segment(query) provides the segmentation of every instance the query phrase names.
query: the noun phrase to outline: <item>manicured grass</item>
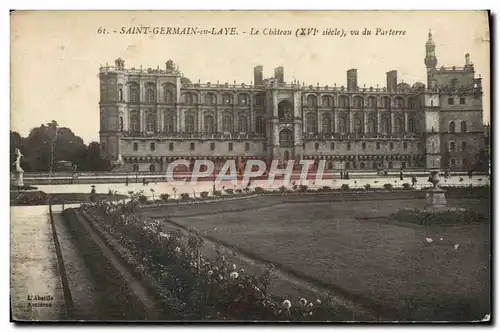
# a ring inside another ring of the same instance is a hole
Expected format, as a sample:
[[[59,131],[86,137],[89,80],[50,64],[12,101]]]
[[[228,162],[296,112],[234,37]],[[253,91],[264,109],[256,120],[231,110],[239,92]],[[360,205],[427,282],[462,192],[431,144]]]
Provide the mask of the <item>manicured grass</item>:
[[[10,191],[10,206],[23,206],[46,205],[48,204],[48,199],[50,196],[50,204],[72,204],[86,202],[90,201],[90,194],[84,193],[59,193],[47,194],[42,191],[28,191],[24,192]],[[95,194],[95,200],[114,201],[128,198],[128,196],[116,194],[108,195],[110,194]]]
[[[420,208],[425,204],[422,200],[360,201],[278,205],[255,210],[191,217],[173,218],[178,223],[204,231],[211,236],[292,270],[331,285],[335,285],[352,294],[367,298],[383,307],[385,316],[400,320],[462,320],[481,319],[491,311],[489,303],[490,276],[490,228],[488,223],[441,227],[429,227],[378,222],[369,218],[387,216],[401,208]],[[478,210],[486,215],[490,206],[487,200],[465,200],[449,199],[449,204]],[[433,243],[427,243],[425,237],[433,238]],[[454,244],[459,244],[459,248],[455,251]]]

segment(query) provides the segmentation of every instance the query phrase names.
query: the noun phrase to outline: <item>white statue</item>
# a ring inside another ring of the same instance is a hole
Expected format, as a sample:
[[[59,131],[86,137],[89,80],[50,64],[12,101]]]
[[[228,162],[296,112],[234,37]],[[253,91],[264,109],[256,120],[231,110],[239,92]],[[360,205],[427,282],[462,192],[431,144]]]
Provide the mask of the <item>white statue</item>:
[[[25,171],[21,168],[21,158],[24,157],[21,153],[21,152],[17,147],[15,150],[16,160],[14,164],[16,167],[16,171],[21,173]]]
[[[21,159],[23,156],[19,148],[16,148],[15,150],[16,160],[13,165],[15,165],[16,170],[15,171],[15,185],[19,186],[23,186],[24,185],[23,180],[23,175],[24,171],[21,166]]]

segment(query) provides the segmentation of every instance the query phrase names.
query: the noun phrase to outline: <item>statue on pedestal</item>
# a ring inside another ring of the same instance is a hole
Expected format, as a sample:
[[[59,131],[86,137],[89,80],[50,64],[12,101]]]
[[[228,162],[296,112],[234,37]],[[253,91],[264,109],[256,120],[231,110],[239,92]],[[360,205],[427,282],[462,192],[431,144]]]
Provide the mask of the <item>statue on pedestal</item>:
[[[24,171],[21,166],[21,159],[23,156],[19,148],[15,149],[16,160],[13,165],[15,166],[15,173],[14,185],[21,187],[24,186],[23,179],[23,175]]]

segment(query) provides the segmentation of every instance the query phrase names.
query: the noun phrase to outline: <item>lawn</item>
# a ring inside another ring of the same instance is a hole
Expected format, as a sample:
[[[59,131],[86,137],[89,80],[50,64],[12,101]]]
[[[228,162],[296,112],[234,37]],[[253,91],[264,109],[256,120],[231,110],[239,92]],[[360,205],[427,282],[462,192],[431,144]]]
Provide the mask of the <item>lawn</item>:
[[[297,204],[282,204],[246,211],[187,217],[174,217],[173,220],[188,227],[193,227],[215,238],[252,253],[261,258],[308,277],[312,281],[340,288],[356,297],[376,303],[383,316],[399,320],[465,320],[480,319],[490,312],[489,296],[490,286],[490,228],[488,223],[442,227],[428,227],[380,222],[373,218],[386,216],[404,207],[422,208],[423,200],[391,200],[387,201],[364,201]],[[449,205],[473,208],[487,214],[489,207],[488,200],[467,200],[449,199]],[[427,243],[425,237],[433,238],[433,243]],[[454,249],[454,244],[459,244],[458,250]]]

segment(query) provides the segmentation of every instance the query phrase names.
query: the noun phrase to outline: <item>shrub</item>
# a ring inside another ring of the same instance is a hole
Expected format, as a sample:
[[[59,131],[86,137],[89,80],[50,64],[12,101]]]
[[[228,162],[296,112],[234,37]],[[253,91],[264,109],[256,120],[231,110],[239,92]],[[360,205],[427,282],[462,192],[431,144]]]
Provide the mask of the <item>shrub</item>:
[[[213,192],[214,196],[219,197],[223,196],[222,195],[221,191],[220,190],[216,190]]]
[[[228,195],[233,195],[234,194],[234,190],[232,189],[225,189],[226,193],[230,194]]]
[[[299,191],[302,192],[307,192],[308,190],[308,186],[306,185],[300,185],[299,187]]]
[[[459,182],[463,182],[464,180],[461,176],[459,179]]]
[[[404,189],[411,189],[411,185],[408,183],[403,183],[402,186]]]
[[[237,194],[242,194],[242,189],[236,189],[235,192]]]
[[[265,190],[261,187],[256,187],[254,191],[256,192],[254,193],[261,194],[265,192]]]
[[[165,202],[169,199],[170,195],[166,193],[162,193],[162,195],[161,193],[159,197],[160,199],[160,200]]]
[[[279,190],[281,193],[285,193],[287,190],[287,188],[285,186],[281,186],[279,189]]]
[[[209,193],[206,191],[204,191],[200,193],[200,197],[203,199],[206,199],[207,198]]]
[[[411,209],[403,209],[391,215],[391,218],[401,222],[407,222],[422,225],[433,225],[456,224],[467,224],[487,221],[488,218],[472,210],[467,210],[455,211],[451,210],[439,211],[422,211]]]
[[[297,185],[293,185],[292,189],[295,190],[297,190],[298,186]]]
[[[389,190],[393,188],[393,185],[391,183],[387,183],[383,185],[383,188]]]
[[[350,189],[348,184],[342,184],[341,189],[342,190],[349,190]]]
[[[138,200],[140,204],[146,204],[148,200],[146,196],[142,194],[141,193],[138,197]]]
[[[180,196],[181,200],[189,200],[190,197],[188,193],[181,193]]]
[[[371,188],[371,185],[367,183],[367,184],[364,185],[364,188],[367,190]]]

